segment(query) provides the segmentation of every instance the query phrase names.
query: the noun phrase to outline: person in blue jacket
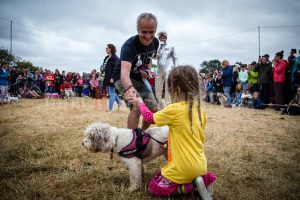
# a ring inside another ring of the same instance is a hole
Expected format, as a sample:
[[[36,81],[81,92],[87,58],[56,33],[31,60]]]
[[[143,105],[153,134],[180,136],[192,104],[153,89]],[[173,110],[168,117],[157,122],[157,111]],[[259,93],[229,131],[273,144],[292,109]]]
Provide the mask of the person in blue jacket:
[[[0,78],[0,102],[1,104],[5,102],[6,102],[6,98],[8,91],[8,84],[9,76],[7,68],[8,66],[7,62],[3,62],[1,63]]]
[[[299,54],[295,59],[295,61],[292,69],[291,76],[292,90],[292,94],[294,97],[297,92],[297,88],[299,85],[299,80],[296,80],[295,78],[297,75],[299,69],[300,63],[300,48],[299,50]]]
[[[222,72],[223,84],[224,94],[226,97],[227,99],[226,104],[225,108],[226,107],[230,108],[231,106],[231,90],[233,82],[233,66],[229,65],[229,61],[225,60],[223,60],[222,63]]]

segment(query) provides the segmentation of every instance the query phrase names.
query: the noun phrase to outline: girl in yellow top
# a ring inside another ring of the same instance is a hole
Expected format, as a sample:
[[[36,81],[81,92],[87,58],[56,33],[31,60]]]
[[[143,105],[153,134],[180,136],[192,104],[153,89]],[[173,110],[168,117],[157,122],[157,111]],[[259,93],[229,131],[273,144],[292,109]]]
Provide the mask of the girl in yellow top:
[[[204,130],[207,118],[205,112],[200,109],[200,96],[198,75],[195,69],[190,66],[179,66],[171,71],[168,78],[168,85],[172,103],[159,112],[153,114],[145,105],[141,98],[137,98],[135,90],[128,90],[126,93],[126,99],[138,107],[145,121],[160,126],[169,125],[168,150],[168,163],[162,168],[161,173],[156,174],[149,182],[149,193],[156,196],[168,196],[183,193],[191,192],[193,188],[193,180],[196,185],[202,199],[211,199],[211,195],[210,187],[207,191],[207,186],[211,184],[216,178],[212,173],[207,173],[207,162],[204,150]]]

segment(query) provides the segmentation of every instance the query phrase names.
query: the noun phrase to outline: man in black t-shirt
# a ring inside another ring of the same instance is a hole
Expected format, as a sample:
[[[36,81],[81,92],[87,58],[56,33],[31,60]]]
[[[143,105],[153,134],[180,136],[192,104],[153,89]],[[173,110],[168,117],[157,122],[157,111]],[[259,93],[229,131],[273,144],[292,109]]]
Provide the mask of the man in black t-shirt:
[[[145,103],[153,113],[157,111],[157,102],[155,98],[152,90],[149,90],[145,84],[143,79],[148,79],[150,74],[146,73],[151,67],[152,59],[156,57],[156,53],[159,45],[159,42],[155,35],[157,27],[157,19],[153,14],[149,13],[143,13],[138,16],[137,21],[137,28],[138,34],[128,39],[123,45],[121,49],[120,60],[122,61],[116,67],[113,75],[116,88],[122,93],[131,92],[136,93],[141,96]],[[139,121],[140,111],[131,104],[127,103],[128,107],[130,107],[130,111],[127,124],[128,128],[137,128]],[[145,130],[150,126],[144,120],[141,129]],[[120,77],[120,80],[117,79]]]

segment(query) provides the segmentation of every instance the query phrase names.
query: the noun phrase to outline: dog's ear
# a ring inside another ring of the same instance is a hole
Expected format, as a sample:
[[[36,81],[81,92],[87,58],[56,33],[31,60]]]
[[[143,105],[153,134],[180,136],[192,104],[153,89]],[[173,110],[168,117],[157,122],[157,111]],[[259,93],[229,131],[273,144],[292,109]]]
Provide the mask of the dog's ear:
[[[106,123],[94,123],[87,128],[85,132],[87,134],[91,141],[94,150],[95,149],[97,151],[101,150],[104,151],[106,150],[107,143],[109,142],[110,134],[110,125]]]

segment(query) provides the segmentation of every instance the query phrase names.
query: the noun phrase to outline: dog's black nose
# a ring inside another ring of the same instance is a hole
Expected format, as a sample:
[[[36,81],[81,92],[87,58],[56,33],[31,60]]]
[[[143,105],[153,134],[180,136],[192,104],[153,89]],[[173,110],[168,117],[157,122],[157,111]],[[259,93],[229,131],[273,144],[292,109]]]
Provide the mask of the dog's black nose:
[[[82,142],[82,145],[84,145],[84,142]]]

